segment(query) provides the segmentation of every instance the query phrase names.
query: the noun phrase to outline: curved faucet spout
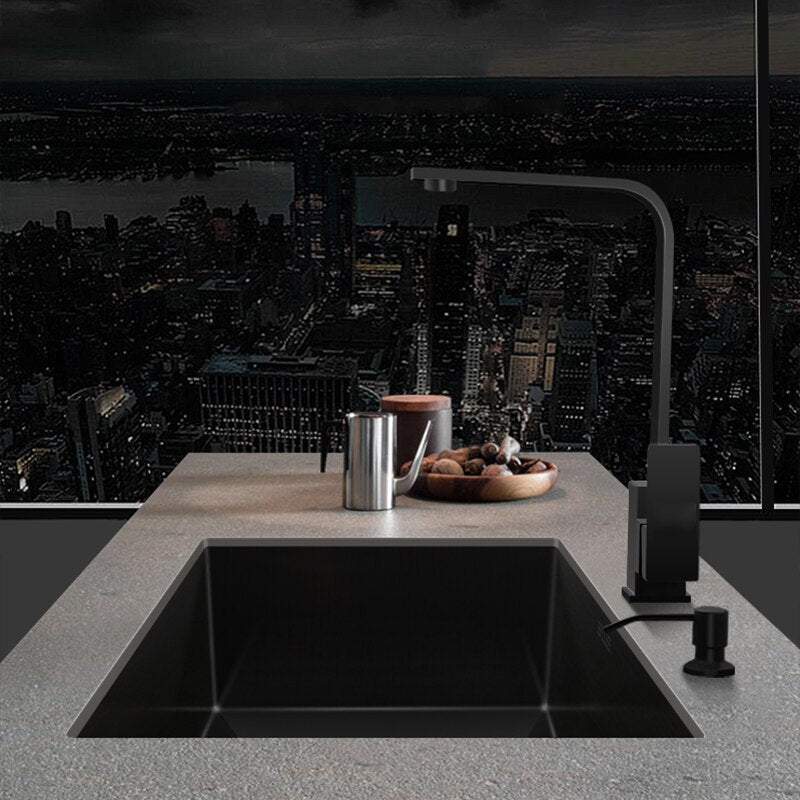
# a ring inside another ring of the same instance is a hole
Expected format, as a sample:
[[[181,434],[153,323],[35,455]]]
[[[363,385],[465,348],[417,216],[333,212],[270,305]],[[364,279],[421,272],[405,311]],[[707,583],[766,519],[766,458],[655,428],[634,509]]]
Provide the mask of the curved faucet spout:
[[[626,179],[566,174],[551,174],[423,167],[413,167],[408,175],[412,181],[422,181],[425,189],[437,191],[452,191],[462,183],[538,186],[620,193],[634,198],[646,207],[653,219],[656,236],[656,266],[653,363],[652,382],[651,443],[669,443],[669,423],[671,360],[672,315],[674,285],[674,234],[669,212],[663,200],[653,189],[637,181]]]

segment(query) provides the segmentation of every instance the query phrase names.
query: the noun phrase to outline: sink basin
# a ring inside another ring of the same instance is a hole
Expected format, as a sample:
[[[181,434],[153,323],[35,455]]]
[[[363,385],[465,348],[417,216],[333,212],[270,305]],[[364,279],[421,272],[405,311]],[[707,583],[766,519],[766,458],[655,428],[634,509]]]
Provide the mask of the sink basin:
[[[191,558],[69,731],[71,736],[94,737],[688,737],[702,734],[626,633],[609,637],[598,630],[609,619],[587,579],[558,540],[428,541],[358,541],[209,540]]]

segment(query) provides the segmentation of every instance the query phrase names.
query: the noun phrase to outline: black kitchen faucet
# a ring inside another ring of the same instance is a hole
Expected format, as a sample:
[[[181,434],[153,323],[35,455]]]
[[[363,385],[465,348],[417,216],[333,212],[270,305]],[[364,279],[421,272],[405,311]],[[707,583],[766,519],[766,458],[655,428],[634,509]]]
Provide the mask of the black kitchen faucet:
[[[410,170],[411,181],[422,181],[426,191],[455,192],[460,183],[559,187],[587,191],[603,191],[633,197],[647,208],[653,220],[656,234],[655,287],[651,416],[651,444],[648,450],[647,481],[630,481],[629,486],[629,506],[627,584],[621,591],[629,602],[689,602],[684,582],[698,579],[699,538],[700,453],[696,445],[671,444],[669,438],[672,314],[674,287],[674,231],[666,205],[660,196],[648,186],[634,180],[590,176],[417,167]]]

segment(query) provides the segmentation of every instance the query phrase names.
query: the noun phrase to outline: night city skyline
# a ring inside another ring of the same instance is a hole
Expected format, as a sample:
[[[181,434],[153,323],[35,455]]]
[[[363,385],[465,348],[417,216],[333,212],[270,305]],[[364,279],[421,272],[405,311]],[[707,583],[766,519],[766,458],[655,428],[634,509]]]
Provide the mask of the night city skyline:
[[[0,381],[0,500],[142,500],[188,451],[317,450],[320,421],[353,408],[370,408],[385,393],[447,391],[456,400],[456,434],[468,440],[510,431],[530,450],[589,450],[621,480],[642,476],[649,426],[654,238],[651,223],[635,205],[607,210],[578,196],[488,194],[412,195],[402,175],[413,165],[617,174],[660,187],[676,228],[676,281],[671,434],[674,440],[701,443],[703,501],[754,502],[759,491],[753,96],[747,80],[701,78],[676,80],[572,81],[508,80],[308,81],[297,94],[280,81],[17,85],[3,91],[0,189],[13,186],[19,199],[49,178],[61,204],[12,227],[0,219],[3,260],[3,369]],[[796,500],[798,409],[792,382],[797,365],[798,208],[797,79],[774,81],[775,349],[782,370],[776,390],[778,501]],[[91,194],[96,223],[76,225],[70,208],[82,205],[81,192],[105,186],[109,196]],[[724,187],[733,184],[744,197],[733,212]],[[226,182],[227,206],[214,200],[216,180]]]

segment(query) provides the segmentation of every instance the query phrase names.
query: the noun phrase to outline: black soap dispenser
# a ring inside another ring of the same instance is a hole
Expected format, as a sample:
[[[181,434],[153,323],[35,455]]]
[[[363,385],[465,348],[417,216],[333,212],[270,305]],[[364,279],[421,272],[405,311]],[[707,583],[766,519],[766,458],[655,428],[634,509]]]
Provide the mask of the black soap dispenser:
[[[725,659],[725,649],[728,643],[728,610],[713,606],[701,606],[694,609],[692,642],[695,646],[695,657],[684,665],[683,670],[688,674],[706,677],[726,677],[735,674],[735,666]]]
[[[603,632],[616,630],[636,621],[693,621],[692,642],[695,646],[695,658],[684,664],[683,669],[687,674],[705,677],[728,677],[735,673],[734,665],[725,660],[725,649],[728,643],[728,611],[724,608],[712,606],[698,606],[690,613],[653,613],[639,614],[615,621],[602,627]]]

